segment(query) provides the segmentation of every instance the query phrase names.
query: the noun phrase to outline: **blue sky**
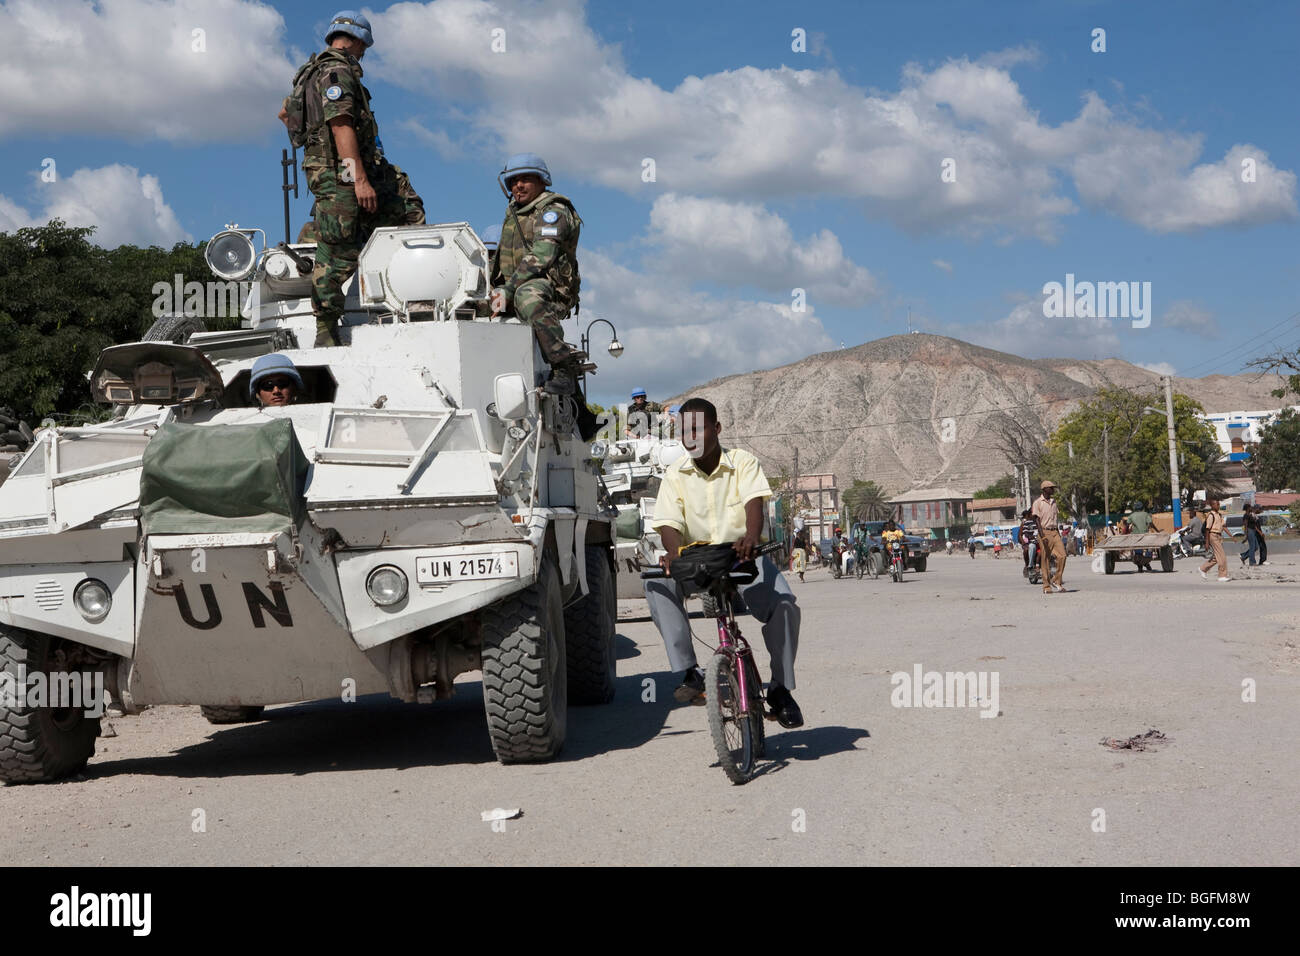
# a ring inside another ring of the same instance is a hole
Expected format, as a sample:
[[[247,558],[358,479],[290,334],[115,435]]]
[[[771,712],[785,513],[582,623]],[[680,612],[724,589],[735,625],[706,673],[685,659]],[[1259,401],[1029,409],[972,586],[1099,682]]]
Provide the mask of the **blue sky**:
[[[1300,6],[1282,2],[1241,7],[1203,3],[606,3],[440,0],[366,8],[377,38],[363,62],[388,156],[408,171],[432,219],[488,225],[503,213],[494,175],[507,152],[539,151],[582,215],[583,323],[599,316],[613,320],[628,351],[601,364],[594,397],[608,402],[638,385],[664,395],[712,378],[905,331],[909,306],[914,327],[1029,356],[1115,357],[1178,373],[1232,372],[1274,346],[1300,347],[1297,200],[1300,137],[1293,119]],[[281,231],[278,158],[284,135],[274,116],[296,65],[316,47],[333,10],[318,4],[183,0],[5,0],[3,19],[21,37],[2,68],[8,93],[0,122],[0,230],[57,216],[98,227],[103,244],[197,241],[232,221]],[[1081,282],[1151,282],[1152,324],[1141,329],[1120,318],[1046,318],[1042,287],[1071,273]],[[293,208],[295,229],[311,205],[306,192]],[[944,159],[955,161],[955,182],[941,180]],[[655,182],[641,180],[645,159],[655,160]],[[1095,28],[1105,29],[1105,52],[1093,52]],[[53,159],[58,179],[42,181],[44,160]],[[490,49],[496,29],[504,30],[505,52]],[[1243,161],[1254,166],[1254,182],[1242,182]]]

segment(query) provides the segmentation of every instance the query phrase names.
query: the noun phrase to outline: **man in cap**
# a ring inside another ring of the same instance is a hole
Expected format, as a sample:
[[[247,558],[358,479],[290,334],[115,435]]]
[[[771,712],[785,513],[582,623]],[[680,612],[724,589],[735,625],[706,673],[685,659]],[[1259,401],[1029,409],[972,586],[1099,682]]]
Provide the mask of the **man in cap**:
[[[553,372],[544,389],[554,394],[573,394],[585,355],[563,341],[562,321],[579,305],[580,280],[576,252],[582,221],[568,198],[549,189],[552,182],[546,163],[536,153],[512,155],[497,178],[501,188],[509,199],[492,276],[494,316],[514,314],[533,328],[538,343]]]
[[[1057,486],[1050,480],[1045,480],[1040,484],[1041,494],[1032,505],[1032,515],[1037,521],[1039,537],[1039,556],[1044,594],[1066,591],[1063,585],[1063,572],[1066,560],[1065,550],[1059,533],[1058,510],[1054,497]],[[1055,575],[1051,575],[1051,563],[1054,558],[1057,563]]]
[[[336,14],[325,31],[327,49],[299,70],[311,70],[305,82],[304,111],[306,139],[302,164],[307,183],[316,200],[313,209],[317,247],[312,278],[312,303],[317,322],[316,346],[339,345],[338,326],[346,302],[341,286],[355,271],[360,251],[375,227],[425,223],[423,204],[404,172],[386,161],[366,88],[361,83],[363,72],[359,61],[374,42],[369,21],[357,11],[345,10]],[[289,125],[289,99],[279,115]]]
[[[625,435],[631,437],[644,438],[650,433],[650,410],[645,390],[641,388],[632,390],[631,397],[632,401],[628,408]]]

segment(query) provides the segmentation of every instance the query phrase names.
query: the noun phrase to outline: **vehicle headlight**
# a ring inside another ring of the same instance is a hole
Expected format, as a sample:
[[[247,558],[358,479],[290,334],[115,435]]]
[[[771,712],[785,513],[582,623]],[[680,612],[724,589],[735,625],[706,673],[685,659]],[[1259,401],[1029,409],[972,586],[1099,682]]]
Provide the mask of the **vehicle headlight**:
[[[246,233],[233,230],[227,230],[217,234],[209,241],[204,254],[207,263],[214,274],[223,279],[230,280],[243,280],[252,274],[255,268],[257,256],[253,241]]]
[[[74,603],[78,610],[87,621],[94,623],[101,621],[108,615],[111,608],[112,600],[111,590],[102,582],[95,579],[86,579],[77,586],[74,592]]]
[[[375,604],[385,607],[397,604],[405,598],[408,588],[408,582],[405,574],[398,568],[391,566],[382,566],[372,571],[367,579],[366,586],[367,592]]]

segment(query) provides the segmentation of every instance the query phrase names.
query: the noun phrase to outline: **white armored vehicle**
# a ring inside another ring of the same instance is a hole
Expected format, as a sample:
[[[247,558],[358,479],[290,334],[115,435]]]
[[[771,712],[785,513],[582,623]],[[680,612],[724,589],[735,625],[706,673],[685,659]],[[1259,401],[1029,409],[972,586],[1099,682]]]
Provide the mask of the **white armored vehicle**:
[[[480,669],[491,744],[501,762],[546,761],[564,745],[568,704],[608,702],[615,691],[613,511],[599,503],[599,467],[575,428],[578,403],[540,391],[546,368],[527,325],[475,316],[487,291],[485,247],[466,223],[379,229],[367,244],[349,286],[342,347],[317,349],[310,303],[310,245],[257,249],[254,230],[227,229],[210,243],[207,258],[217,275],[242,291],[244,322],[236,332],[209,332],[184,315],[160,320],[147,341],[105,349],[90,378],[95,397],[114,408],[112,420],[85,428],[43,428],[0,491],[0,722],[0,780],[46,781],[79,771],[93,753],[100,717],[54,693],[60,675],[84,675],[80,686],[101,682],[127,713],[152,704],[197,704],[214,724],[256,720],[266,705],[386,692],[407,702],[450,697],[457,675]],[[249,390],[254,360],[274,351],[291,359],[305,386],[295,405],[262,408]],[[22,692],[38,673],[47,681],[45,699]]]

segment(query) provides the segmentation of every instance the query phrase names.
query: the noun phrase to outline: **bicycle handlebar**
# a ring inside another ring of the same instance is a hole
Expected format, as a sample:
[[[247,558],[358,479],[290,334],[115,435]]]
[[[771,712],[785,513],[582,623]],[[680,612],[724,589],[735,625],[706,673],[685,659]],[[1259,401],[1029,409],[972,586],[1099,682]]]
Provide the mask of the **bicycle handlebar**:
[[[782,542],[773,541],[762,545],[755,549],[754,554],[755,558],[780,550],[783,546]],[[645,580],[663,578],[669,576],[668,572],[664,571],[661,566],[643,570],[640,574],[641,579]],[[737,560],[737,564],[741,563]]]

